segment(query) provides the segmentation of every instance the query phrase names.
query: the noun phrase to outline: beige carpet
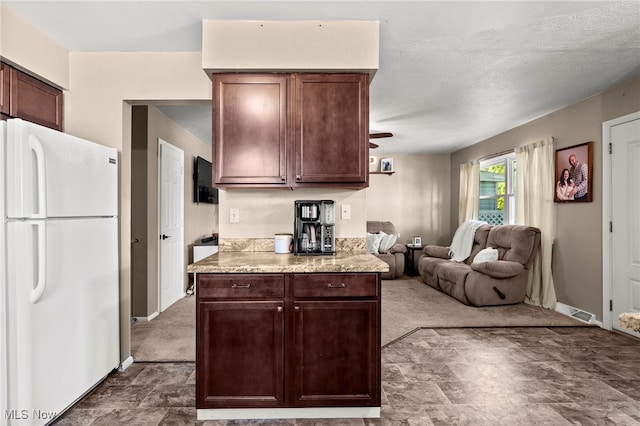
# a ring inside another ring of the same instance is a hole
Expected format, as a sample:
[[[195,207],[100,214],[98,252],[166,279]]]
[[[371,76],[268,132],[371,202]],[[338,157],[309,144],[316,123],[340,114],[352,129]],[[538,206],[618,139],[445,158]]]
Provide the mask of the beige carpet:
[[[418,328],[467,327],[563,326],[586,326],[582,322],[550,310],[523,304],[480,308],[463,305],[456,300],[424,284],[419,277],[403,279],[382,281],[382,345],[387,344]],[[153,320],[148,322],[140,322],[132,326],[132,355],[135,361],[195,361],[195,297],[191,296],[181,299]]]
[[[525,304],[484,307],[474,307],[465,305],[453,298],[425,284],[420,277],[408,278],[403,279],[383,281],[382,290],[382,344],[384,345],[418,328],[469,327],[507,327],[530,326],[586,326],[587,324],[551,310]]]
[[[195,361],[195,296],[188,296],[179,300],[151,321],[138,322],[131,327],[131,351],[134,361]]]

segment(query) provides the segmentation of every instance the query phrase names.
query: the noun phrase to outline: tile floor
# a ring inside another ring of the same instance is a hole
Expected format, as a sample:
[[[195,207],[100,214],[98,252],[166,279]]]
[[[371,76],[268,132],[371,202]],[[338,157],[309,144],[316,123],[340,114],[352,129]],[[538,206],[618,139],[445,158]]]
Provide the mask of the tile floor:
[[[125,371],[113,374],[56,422],[56,426],[69,425],[216,425],[220,424],[323,425],[640,425],[640,340],[594,327],[488,328],[421,329],[382,350],[382,418],[376,419],[197,422],[195,410],[195,367],[193,363],[136,363]]]

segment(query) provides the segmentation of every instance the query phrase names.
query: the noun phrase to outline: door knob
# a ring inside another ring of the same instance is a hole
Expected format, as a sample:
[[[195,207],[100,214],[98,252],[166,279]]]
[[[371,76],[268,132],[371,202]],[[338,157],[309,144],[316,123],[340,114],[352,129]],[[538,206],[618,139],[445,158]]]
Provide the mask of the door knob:
[[[172,237],[164,234],[162,234],[160,237],[161,240],[164,240],[169,238]]]

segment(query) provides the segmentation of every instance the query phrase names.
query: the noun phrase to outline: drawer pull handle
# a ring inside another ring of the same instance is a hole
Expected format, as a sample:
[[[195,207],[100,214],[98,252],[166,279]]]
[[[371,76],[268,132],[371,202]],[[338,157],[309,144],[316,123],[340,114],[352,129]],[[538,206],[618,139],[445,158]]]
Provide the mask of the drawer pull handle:
[[[233,283],[231,287],[234,288],[250,288],[251,286],[251,284],[241,284],[241,285]]]
[[[300,307],[299,306],[295,306],[294,309],[297,313],[298,312],[300,311]]]
[[[347,286],[343,283],[338,284],[340,285],[333,285],[332,283],[328,283],[327,288],[344,288]]]
[[[277,308],[277,312],[283,312],[283,307],[279,306]]]

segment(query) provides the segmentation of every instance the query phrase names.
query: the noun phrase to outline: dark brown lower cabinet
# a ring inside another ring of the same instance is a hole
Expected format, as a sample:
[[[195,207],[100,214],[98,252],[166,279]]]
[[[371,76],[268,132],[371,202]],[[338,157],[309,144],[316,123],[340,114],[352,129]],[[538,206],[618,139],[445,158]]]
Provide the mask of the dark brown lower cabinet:
[[[284,280],[282,275],[270,275],[263,277],[256,275],[207,275],[198,277],[197,301],[196,396],[197,408],[264,407],[280,407],[284,404],[283,384],[284,314]]]
[[[339,300],[330,301],[300,301],[295,303],[295,328],[293,388],[296,406],[314,407],[335,406],[379,406],[379,383],[378,370],[372,367],[379,364],[379,339],[376,331],[378,322],[377,302],[362,300],[357,301]]]
[[[197,409],[218,408],[325,407],[380,407],[380,273],[310,274],[197,274],[197,307],[196,404]]]

